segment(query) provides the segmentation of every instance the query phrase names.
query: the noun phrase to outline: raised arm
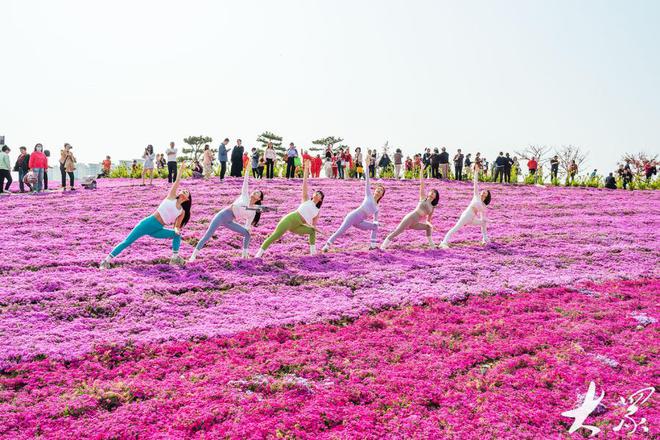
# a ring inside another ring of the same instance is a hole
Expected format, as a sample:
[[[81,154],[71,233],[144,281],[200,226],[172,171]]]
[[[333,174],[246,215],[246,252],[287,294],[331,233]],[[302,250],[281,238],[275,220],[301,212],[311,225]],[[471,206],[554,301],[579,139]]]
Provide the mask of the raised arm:
[[[422,200],[425,198],[425,186],[423,174],[424,174],[423,170],[423,166],[421,167],[420,168],[420,184],[419,195],[419,199]]]
[[[248,186],[249,182],[249,178],[248,167],[246,166],[243,171],[244,171],[244,179],[241,192],[241,197],[244,198],[249,198],[249,188]]]
[[[480,166],[476,163],[475,163],[473,175],[473,185],[474,197],[479,197],[478,180],[478,175],[480,170]]]
[[[309,171],[310,163],[309,161],[305,161],[303,171],[302,197],[302,201],[305,202],[309,200],[308,191],[308,187],[307,176]]]
[[[371,192],[369,172],[366,172],[365,175],[365,196],[368,197],[373,196]]]
[[[177,175],[177,178],[173,184],[168,195],[169,200],[170,199],[175,199],[176,197],[182,176],[186,168],[185,161],[182,161],[180,169]]]

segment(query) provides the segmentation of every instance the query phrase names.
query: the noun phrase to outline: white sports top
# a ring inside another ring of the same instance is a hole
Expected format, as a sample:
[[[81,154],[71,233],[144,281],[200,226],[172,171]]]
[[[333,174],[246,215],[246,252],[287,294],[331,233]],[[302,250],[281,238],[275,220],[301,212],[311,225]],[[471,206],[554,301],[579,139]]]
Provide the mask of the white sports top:
[[[158,207],[157,210],[165,224],[173,224],[184,209],[177,208],[176,204],[177,200],[175,199],[171,199],[165,198]]]
[[[256,212],[255,210],[247,210],[246,208],[249,206],[250,200],[248,185],[249,173],[245,172],[244,180],[242,188],[241,195],[233,202],[231,206],[233,214],[236,220],[240,222],[244,222],[249,225],[254,219]]]
[[[320,210],[312,200],[308,200],[300,204],[298,208],[297,207],[297,212],[302,216],[306,223],[311,225],[313,218],[317,216]]]

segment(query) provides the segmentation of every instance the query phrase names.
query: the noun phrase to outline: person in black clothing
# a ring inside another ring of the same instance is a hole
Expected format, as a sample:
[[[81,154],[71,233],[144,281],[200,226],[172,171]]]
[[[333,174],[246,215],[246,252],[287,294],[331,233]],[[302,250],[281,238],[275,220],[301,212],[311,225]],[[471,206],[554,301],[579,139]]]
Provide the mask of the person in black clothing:
[[[237,145],[233,147],[231,154],[231,165],[230,176],[235,177],[241,177],[243,168],[243,158],[244,148],[242,145],[242,140],[237,138]]]
[[[609,189],[616,189],[616,181],[614,177],[613,178],[613,173],[610,172],[608,176],[605,179],[605,187]]]
[[[422,156],[422,166],[424,171],[424,175],[427,175],[429,169],[431,165],[431,152],[430,148],[425,148],[425,152]]]
[[[440,173],[439,169],[440,161],[440,156],[438,148],[434,148],[434,150],[430,157],[431,173],[431,177],[434,178],[440,178]]]
[[[14,168],[14,171],[17,171],[19,176],[19,189],[21,193],[25,193],[24,182],[24,177],[27,173],[29,169],[29,160],[30,156],[27,152],[26,147],[20,147],[20,154],[16,161]]]
[[[505,168],[507,161],[505,157],[503,152],[500,152],[498,156],[495,161],[495,174],[493,180],[495,183],[499,179],[500,184],[501,182],[502,184],[505,172]]]
[[[449,153],[447,152],[445,147],[442,147],[441,152],[439,156],[440,171],[440,175],[439,177],[443,179],[449,179]]]
[[[512,167],[514,163],[513,158],[512,160],[508,152],[505,154],[504,173],[504,179],[506,183],[510,183],[511,181],[511,173]]]
[[[559,163],[558,156],[556,155],[550,160],[551,170],[550,174],[551,180],[556,180],[558,177]]]
[[[463,166],[464,156],[462,153],[461,149],[458,149],[456,154],[453,159],[454,163],[455,175],[455,179],[460,181],[462,180],[462,176]]]

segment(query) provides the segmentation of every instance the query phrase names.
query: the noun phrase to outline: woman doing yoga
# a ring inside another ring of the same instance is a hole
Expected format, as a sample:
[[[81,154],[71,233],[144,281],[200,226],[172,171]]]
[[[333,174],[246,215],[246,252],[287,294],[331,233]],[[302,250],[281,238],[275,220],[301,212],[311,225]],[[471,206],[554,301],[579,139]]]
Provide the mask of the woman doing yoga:
[[[432,238],[432,232],[433,228],[431,221],[434,210],[438,203],[439,199],[439,194],[437,190],[433,189],[429,190],[428,194],[425,194],[425,187],[423,175],[423,170],[420,169],[420,183],[419,196],[420,200],[416,209],[405,216],[395,230],[387,236],[381,245],[380,249],[385,250],[393,239],[407,229],[424,230],[430,246],[435,247]],[[421,221],[426,218],[425,222]]]
[[[449,238],[462,227],[466,225],[477,225],[481,226],[482,236],[482,244],[488,243],[486,224],[487,226],[486,207],[491,202],[491,194],[489,190],[484,190],[480,192],[478,188],[478,177],[480,169],[479,163],[475,162],[473,177],[473,197],[469,205],[464,211],[455,226],[448,231],[440,245],[441,248],[448,248]]]
[[[222,226],[243,236],[242,258],[248,258],[248,248],[251,236],[250,232],[251,226],[256,226],[260,220],[261,212],[258,207],[262,202],[264,195],[262,191],[255,191],[250,194],[248,187],[249,174],[246,167],[244,170],[244,179],[241,194],[233,203],[225,208],[215,215],[202,239],[198,242],[188,262],[194,262],[198,253],[205,245],[219,227]]]
[[[116,257],[124,250],[140,238],[146,235],[161,239],[172,239],[172,247],[173,253],[170,261],[171,265],[183,265],[185,261],[178,254],[181,241],[180,230],[189,222],[192,199],[190,192],[185,189],[178,193],[181,178],[185,169],[185,163],[182,162],[180,171],[167,196],[160,204],[155,212],[138,223],[124,240],[113,249],[110,253],[100,264],[101,269],[109,268],[111,260]],[[166,229],[165,225],[174,224],[174,229]]]
[[[370,249],[377,248],[378,213],[379,210],[378,205],[385,193],[385,187],[381,184],[377,184],[374,193],[371,192],[369,173],[365,174],[365,196],[361,205],[346,216],[340,227],[328,240],[322,251],[327,252],[334,243],[336,239],[342,235],[351,227],[355,227],[362,230],[371,230],[371,236]],[[373,217],[373,221],[367,221],[369,217]]]
[[[260,258],[272,243],[276,241],[280,238],[287,232],[292,232],[299,235],[309,235],[310,254],[314,255],[316,252],[315,244],[317,231],[316,226],[318,220],[320,209],[323,203],[324,195],[322,191],[315,191],[310,197],[308,191],[308,176],[311,165],[310,161],[305,161],[303,174],[302,195],[302,202],[296,210],[283,217],[278,224],[275,230],[264,242],[255,256],[256,258]]]

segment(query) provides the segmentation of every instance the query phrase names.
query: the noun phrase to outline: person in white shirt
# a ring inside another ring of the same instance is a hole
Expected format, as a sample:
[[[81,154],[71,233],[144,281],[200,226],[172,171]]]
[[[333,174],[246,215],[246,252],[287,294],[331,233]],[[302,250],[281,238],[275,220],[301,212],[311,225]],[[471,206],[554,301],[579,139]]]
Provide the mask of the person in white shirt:
[[[248,186],[249,174],[245,168],[244,173],[244,179],[241,194],[233,203],[225,208],[215,215],[202,239],[198,243],[190,257],[189,262],[195,261],[197,255],[205,245],[211,238],[217,229],[222,226],[243,236],[243,242],[242,257],[247,258],[251,235],[250,231],[252,226],[257,226],[261,216],[261,211],[257,208],[261,205],[264,198],[264,192],[257,190],[250,194]],[[243,225],[237,223],[237,221],[243,223]]]
[[[487,208],[491,200],[491,194],[489,190],[484,190],[480,192],[478,186],[478,177],[480,169],[478,163],[475,163],[473,174],[473,197],[469,205],[464,211],[455,226],[448,231],[440,245],[441,248],[448,248],[449,238],[462,227],[468,225],[477,225],[481,227],[482,235],[482,244],[486,244],[489,240],[487,236],[487,218],[486,214]]]
[[[170,261],[171,265],[181,265],[186,262],[178,255],[181,240],[180,231],[188,222],[190,218],[192,199],[190,192],[185,189],[178,193],[181,176],[185,168],[185,163],[182,162],[180,173],[170,190],[167,197],[162,201],[155,212],[138,223],[124,240],[112,250],[109,254],[100,264],[100,269],[106,269],[110,267],[111,260],[116,257],[124,250],[140,238],[146,235],[160,239],[172,239],[172,247],[173,253]],[[168,229],[164,226],[174,224],[174,229]]]
[[[255,256],[257,258],[261,258],[270,245],[282,237],[286,232],[290,232],[300,235],[309,235],[310,255],[316,254],[316,226],[318,221],[320,209],[323,203],[324,195],[323,191],[315,191],[310,198],[309,194],[307,181],[311,166],[311,162],[307,160],[304,165],[302,192],[302,201],[297,210],[290,213],[281,219],[275,230],[264,242]]]
[[[174,142],[170,142],[170,147],[166,151],[168,170],[168,182],[171,183],[177,180],[177,149]]]

